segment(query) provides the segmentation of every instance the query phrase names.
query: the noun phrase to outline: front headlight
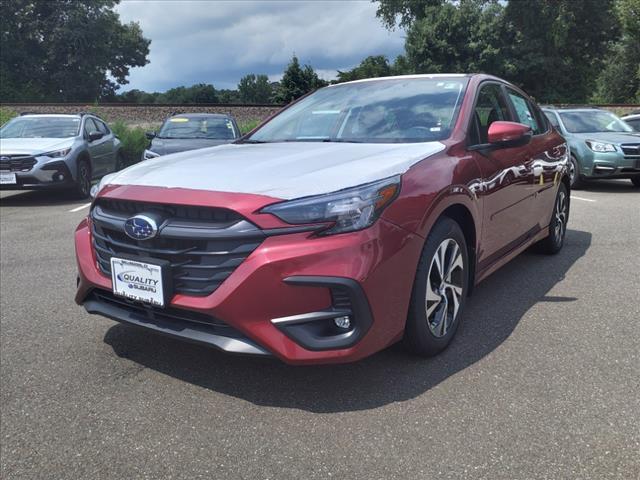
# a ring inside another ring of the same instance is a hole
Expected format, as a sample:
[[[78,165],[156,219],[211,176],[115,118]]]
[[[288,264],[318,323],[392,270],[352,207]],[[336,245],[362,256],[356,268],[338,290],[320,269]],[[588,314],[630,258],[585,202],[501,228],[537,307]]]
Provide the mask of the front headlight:
[[[592,151],[601,153],[606,152],[615,152],[616,150],[615,146],[612,144],[595,141],[591,140],[587,140],[586,143]]]
[[[90,197],[93,201],[99,193],[109,182],[118,172],[114,172],[114,173],[109,174],[102,177],[98,184],[93,185],[90,191]]]
[[[150,150],[146,149],[145,149],[143,153],[143,158],[146,160],[154,158],[161,156],[160,155]]]
[[[293,200],[270,205],[262,209],[260,213],[271,213],[289,224],[302,224],[329,223],[328,228],[318,233],[318,235],[328,235],[355,231],[363,229],[372,225],[386,207],[396,198],[400,190],[400,175],[386,179],[332,193]]]
[[[69,154],[71,150],[71,147],[68,148],[50,152],[44,153],[40,156],[46,156],[52,158],[62,158]]]

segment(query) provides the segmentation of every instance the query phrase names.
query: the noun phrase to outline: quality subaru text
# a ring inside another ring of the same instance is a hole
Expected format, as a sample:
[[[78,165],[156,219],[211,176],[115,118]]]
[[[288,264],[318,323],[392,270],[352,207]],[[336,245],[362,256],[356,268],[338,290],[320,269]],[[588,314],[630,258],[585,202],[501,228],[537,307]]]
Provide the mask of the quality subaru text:
[[[474,285],[532,245],[551,255],[562,249],[569,213],[568,148],[563,138],[553,129],[540,109],[519,89],[491,75],[410,75],[363,80],[325,87],[291,105],[246,136],[232,144],[151,159],[106,177],[94,189],[90,215],[76,228],[75,239],[79,274],[76,301],[89,312],[167,335],[237,353],[274,356],[290,364],[340,363],[362,359],[402,339],[410,351],[423,356],[436,355],[450,343],[461,321],[465,302]]]

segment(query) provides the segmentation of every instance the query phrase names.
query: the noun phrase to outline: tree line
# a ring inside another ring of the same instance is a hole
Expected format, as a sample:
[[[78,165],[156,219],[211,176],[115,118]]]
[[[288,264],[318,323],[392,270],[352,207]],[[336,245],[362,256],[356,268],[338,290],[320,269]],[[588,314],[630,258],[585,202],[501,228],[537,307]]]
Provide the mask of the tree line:
[[[351,70],[338,71],[335,83],[363,78],[416,73],[483,72],[500,76],[522,87],[539,101],[547,103],[640,103],[640,0],[374,0],[379,18],[388,29],[403,28],[406,33],[404,52],[392,61],[384,56],[369,56]],[[87,2],[72,0],[14,0],[1,3],[0,28],[0,101],[66,102],[189,103],[286,103],[327,84],[310,65],[301,65],[295,54],[277,83],[264,74],[248,74],[241,79],[236,89],[217,89],[211,84],[202,83],[153,93],[136,90],[118,93],[118,89],[127,83],[128,69],[148,64],[149,43],[137,23],[122,24],[114,8],[120,0],[94,0]]]

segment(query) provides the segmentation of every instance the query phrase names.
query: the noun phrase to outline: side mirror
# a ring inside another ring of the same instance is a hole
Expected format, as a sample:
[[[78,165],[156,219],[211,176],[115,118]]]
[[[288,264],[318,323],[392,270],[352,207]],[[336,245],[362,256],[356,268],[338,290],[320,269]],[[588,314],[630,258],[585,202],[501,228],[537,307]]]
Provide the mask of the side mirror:
[[[154,131],[147,131],[149,132],[145,132],[145,137],[149,140],[151,140],[156,137],[156,132]]]
[[[94,132],[89,133],[89,141],[91,142],[101,139],[104,135],[102,132],[98,131],[94,131]]]
[[[531,127],[520,123],[504,121],[496,121],[491,123],[488,130],[488,143],[493,146],[504,148],[516,147],[526,145],[531,139],[532,135],[532,131]]]

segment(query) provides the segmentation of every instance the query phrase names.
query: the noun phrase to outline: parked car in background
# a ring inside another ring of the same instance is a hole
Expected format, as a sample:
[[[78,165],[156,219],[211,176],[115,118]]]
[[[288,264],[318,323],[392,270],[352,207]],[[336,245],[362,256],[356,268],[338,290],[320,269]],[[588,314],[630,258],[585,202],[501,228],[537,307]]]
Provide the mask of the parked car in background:
[[[75,238],[79,273],[76,299],[87,311],[170,336],[214,346],[228,352],[274,356],[293,364],[350,362],[364,357],[403,339],[409,351],[429,357],[448,347],[460,323],[466,300],[474,285],[535,243],[544,253],[555,254],[562,248],[569,216],[568,152],[565,140],[550,126],[542,112],[524,92],[499,78],[485,75],[442,74],[377,78],[328,86],[295,103],[234,144],[153,159],[104,178],[96,188],[90,215],[78,227]]]
[[[240,131],[235,120],[232,116],[221,114],[186,113],[172,116],[167,118],[158,132],[147,132],[147,138],[151,140],[150,146],[144,151],[142,160],[146,160],[167,154],[215,146],[232,142],[240,138]]]
[[[595,108],[567,108],[543,107],[543,111],[554,126],[568,142],[571,154],[570,175],[572,188],[580,188],[584,180],[605,179],[630,179],[634,186],[640,187],[640,134],[636,132],[627,124],[611,112]]]
[[[0,189],[73,189],[81,197],[87,197],[90,191],[92,180],[117,170],[123,165],[120,142],[103,120],[93,115],[82,113],[69,115],[57,114],[24,114],[8,121],[0,130]]]
[[[621,117],[621,119],[627,123],[629,125],[636,131],[640,131],[640,111],[638,111],[631,114]]]

